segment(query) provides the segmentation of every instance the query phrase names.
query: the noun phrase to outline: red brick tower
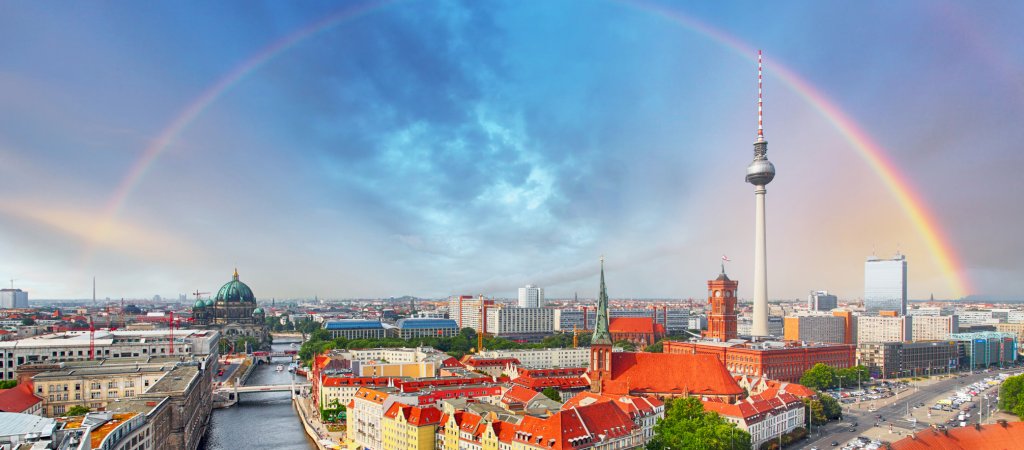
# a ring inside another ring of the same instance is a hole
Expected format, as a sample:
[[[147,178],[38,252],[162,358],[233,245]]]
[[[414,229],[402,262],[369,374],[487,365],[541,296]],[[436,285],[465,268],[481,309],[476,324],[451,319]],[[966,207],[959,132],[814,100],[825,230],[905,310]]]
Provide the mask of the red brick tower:
[[[716,279],[708,281],[708,303],[712,305],[712,309],[708,317],[708,330],[703,333],[704,337],[725,341],[737,338],[737,317],[735,309],[738,281],[730,280],[725,273],[723,264],[722,272]]]

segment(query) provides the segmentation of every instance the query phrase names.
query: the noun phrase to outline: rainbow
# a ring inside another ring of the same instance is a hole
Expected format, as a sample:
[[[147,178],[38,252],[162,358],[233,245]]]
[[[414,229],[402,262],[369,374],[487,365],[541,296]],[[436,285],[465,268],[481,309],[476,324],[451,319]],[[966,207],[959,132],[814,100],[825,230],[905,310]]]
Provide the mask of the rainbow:
[[[970,285],[963,268],[957,264],[956,252],[948,238],[943,235],[940,224],[923,199],[887,156],[884,148],[873,140],[858,124],[825,95],[793,71],[777,61],[772,61],[771,66],[772,73],[827,119],[879,177],[895,198],[913,225],[921,234],[927,247],[937,263],[955,296],[962,297],[969,292]],[[110,223],[116,216],[133,190],[156,160],[185,128],[232,86],[276,56],[315,34],[391,2],[377,1],[346,8],[298,30],[266,47],[225,75],[187,106],[158,136],[133,165],[115,191],[105,209],[105,222]],[[672,9],[641,0],[621,0],[620,3],[659,16],[722,45],[746,59],[756,60],[756,51],[740,39]]]
[[[161,154],[165,152],[181,132],[191,124],[205,110],[234,85],[278,55],[307,39],[342,22],[353,19],[394,1],[395,0],[380,0],[359,4],[341,9],[290,34],[274,42],[237,66],[204,91],[181,111],[177,117],[168,124],[141,154],[118,185],[103,209],[102,220],[91,238],[81,260],[88,261],[99,243],[112,231],[112,224],[131,194]]]
[[[777,62],[771,62],[771,72],[821,114],[857,152],[882,181],[885,186],[895,198],[913,225],[921,234],[927,247],[956,297],[962,297],[969,293],[971,287],[964,268],[959,265],[955,250],[948,238],[943,235],[939,222],[924,200],[887,156],[884,148],[873,140],[858,124],[825,95],[792,70]],[[637,8],[651,12],[719,43],[745,58],[756,62],[757,51],[739,39],[709,25],[671,9],[641,0],[625,2]]]

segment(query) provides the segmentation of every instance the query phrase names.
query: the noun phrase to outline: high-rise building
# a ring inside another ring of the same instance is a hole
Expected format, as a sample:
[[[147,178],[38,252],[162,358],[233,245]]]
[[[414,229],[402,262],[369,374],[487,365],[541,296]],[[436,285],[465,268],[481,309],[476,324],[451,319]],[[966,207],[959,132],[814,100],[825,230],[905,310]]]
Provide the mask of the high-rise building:
[[[28,293],[20,289],[9,288],[11,289],[0,289],[0,308],[28,308]]]
[[[708,329],[703,333],[704,337],[721,341],[726,341],[737,338],[737,315],[735,310],[738,281],[732,280],[726,275],[723,264],[721,273],[716,279],[707,281],[708,291],[708,303],[712,305],[708,320]]]
[[[545,303],[544,298],[544,292],[543,288],[540,288],[533,285],[528,285],[518,289],[518,307],[531,308],[543,307]]]
[[[814,311],[830,311],[838,307],[837,296],[829,294],[828,291],[812,291],[808,297],[808,309]]]
[[[491,308],[494,304],[494,300],[485,299],[481,296],[477,297],[464,295],[460,296],[453,296],[449,298],[448,318],[454,320],[458,325],[460,329],[467,328],[472,328],[481,332],[483,324],[481,319],[483,310]]]
[[[760,50],[758,56],[758,129],[757,138],[754,144],[754,160],[747,166],[745,181],[755,186],[755,259],[753,321],[751,331],[752,336],[769,336],[768,323],[767,267],[766,242],[765,206],[766,185],[772,181],[775,175],[775,169],[773,164],[766,158],[767,146],[763,131],[762,109],[762,63]]]
[[[907,311],[907,264],[906,257],[898,253],[893,259],[881,259],[874,256],[867,258],[865,265],[865,279],[864,308],[866,314],[876,314],[880,311],[895,311],[900,315],[905,315]]]

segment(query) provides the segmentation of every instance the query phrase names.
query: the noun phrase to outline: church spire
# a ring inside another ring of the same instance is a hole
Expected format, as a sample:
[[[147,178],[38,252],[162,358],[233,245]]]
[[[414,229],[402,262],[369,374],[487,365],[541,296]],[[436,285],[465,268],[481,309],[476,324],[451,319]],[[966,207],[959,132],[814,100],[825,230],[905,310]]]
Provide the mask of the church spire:
[[[592,340],[592,344],[602,344],[611,345],[611,338],[609,330],[609,319],[608,314],[609,302],[606,288],[604,270],[604,257],[601,258],[600,281],[600,292],[599,296],[595,330]]]

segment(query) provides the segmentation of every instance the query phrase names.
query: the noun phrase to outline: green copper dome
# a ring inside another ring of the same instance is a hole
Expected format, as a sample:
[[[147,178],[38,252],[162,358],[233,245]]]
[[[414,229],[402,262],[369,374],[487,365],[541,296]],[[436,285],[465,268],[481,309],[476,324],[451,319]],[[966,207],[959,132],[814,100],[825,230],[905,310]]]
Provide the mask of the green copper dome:
[[[256,307],[253,311],[252,315],[263,314],[265,313],[261,307]]]
[[[201,309],[205,307],[205,302],[201,299],[197,299],[193,306],[194,309]]]
[[[216,301],[233,302],[238,302],[255,303],[255,298],[250,288],[244,283],[239,280],[237,268],[233,275],[233,279],[221,287],[216,296]]]
[[[206,307],[210,307],[214,306],[214,300],[211,298],[207,298],[209,299],[204,300],[204,306]]]

